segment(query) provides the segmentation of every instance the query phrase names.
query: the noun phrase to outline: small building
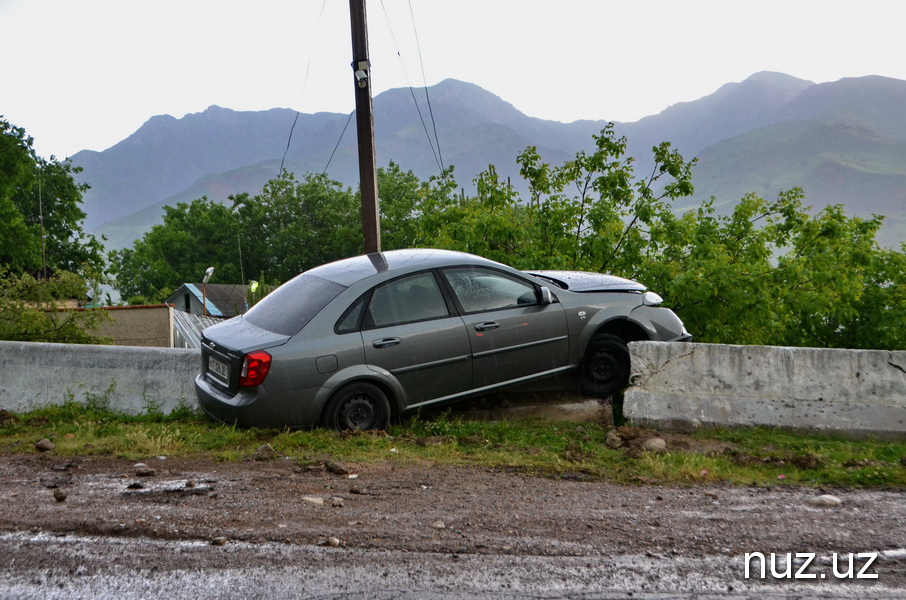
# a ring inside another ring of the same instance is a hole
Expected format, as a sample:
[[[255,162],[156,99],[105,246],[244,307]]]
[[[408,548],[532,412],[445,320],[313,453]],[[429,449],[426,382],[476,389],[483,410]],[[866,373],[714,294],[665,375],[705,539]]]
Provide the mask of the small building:
[[[247,287],[243,285],[227,284],[205,284],[185,283],[166,299],[164,303],[172,305],[179,311],[195,315],[222,318],[229,318],[245,312],[247,308]]]
[[[201,331],[223,319],[189,314],[176,310],[171,304],[154,305],[102,307],[91,309],[78,308],[60,310],[100,310],[108,313],[111,317],[102,321],[89,333],[108,339],[113,345],[126,346],[185,348],[201,348]]]

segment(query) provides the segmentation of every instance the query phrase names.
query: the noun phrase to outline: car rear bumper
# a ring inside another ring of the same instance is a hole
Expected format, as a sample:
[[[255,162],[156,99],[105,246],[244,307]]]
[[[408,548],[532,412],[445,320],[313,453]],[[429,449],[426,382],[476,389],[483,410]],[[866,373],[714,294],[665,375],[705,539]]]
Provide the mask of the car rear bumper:
[[[243,389],[234,396],[228,395],[210,383],[202,374],[195,377],[194,385],[199,406],[209,417],[226,424],[241,427],[282,427],[298,428],[314,426],[319,423],[321,409],[313,402],[314,390],[305,390],[298,391],[293,394],[269,394],[263,386]]]

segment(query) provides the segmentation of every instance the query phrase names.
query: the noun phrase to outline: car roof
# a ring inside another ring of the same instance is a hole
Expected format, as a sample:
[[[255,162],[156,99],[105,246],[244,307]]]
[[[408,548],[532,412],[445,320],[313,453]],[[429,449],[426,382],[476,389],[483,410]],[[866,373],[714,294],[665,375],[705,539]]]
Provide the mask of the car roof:
[[[353,257],[319,266],[309,270],[306,273],[347,287],[361,280],[379,274],[400,275],[411,272],[453,265],[476,265],[500,267],[505,265],[474,255],[462,252],[436,249],[406,249],[382,252]]]

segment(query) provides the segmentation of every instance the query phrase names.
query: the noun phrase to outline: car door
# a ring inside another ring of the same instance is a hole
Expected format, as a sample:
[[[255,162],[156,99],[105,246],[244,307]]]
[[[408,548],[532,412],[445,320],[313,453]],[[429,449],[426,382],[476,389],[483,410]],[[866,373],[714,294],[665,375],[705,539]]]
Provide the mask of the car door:
[[[472,374],[473,388],[486,387],[565,369],[568,363],[568,339],[566,318],[561,305],[557,302],[546,304],[541,303],[540,288],[528,280],[494,269],[482,267],[445,268],[442,272],[454,295],[469,334],[472,356]]]
[[[362,323],[362,334],[367,364],[388,371],[401,383],[407,394],[406,404],[410,406],[453,395],[469,389],[472,380],[469,337],[461,318],[456,316],[442,293],[434,272],[427,271],[396,279],[375,288],[370,296]]]

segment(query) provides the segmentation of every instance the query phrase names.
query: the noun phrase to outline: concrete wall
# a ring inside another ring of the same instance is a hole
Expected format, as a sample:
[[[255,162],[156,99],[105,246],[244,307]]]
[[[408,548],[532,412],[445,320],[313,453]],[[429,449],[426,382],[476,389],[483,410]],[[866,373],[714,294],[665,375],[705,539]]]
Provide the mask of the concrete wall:
[[[4,384],[0,388],[0,408],[14,412],[26,412],[40,406],[61,404],[70,399],[82,402],[107,399],[112,410],[137,415],[153,405],[167,414],[181,404],[196,406],[193,379],[200,370],[200,351],[186,349],[150,348],[16,342],[0,342],[0,376]]]
[[[887,439],[906,439],[906,352],[673,343],[655,342],[632,342],[630,347],[634,385],[625,393],[624,414],[634,424],[684,430],[706,427],[725,427],[759,425],[845,434],[851,436],[875,436]]]
[[[891,439],[906,439],[906,352],[868,351],[650,342],[630,343],[634,384],[625,394],[624,415],[636,424],[686,430],[702,427],[761,425],[863,436],[873,435]],[[82,402],[107,399],[111,409],[137,415],[153,405],[167,413],[182,404],[196,406],[193,381],[200,368],[199,350],[10,342],[0,342],[0,409],[23,413],[43,405],[60,404],[70,399]]]

